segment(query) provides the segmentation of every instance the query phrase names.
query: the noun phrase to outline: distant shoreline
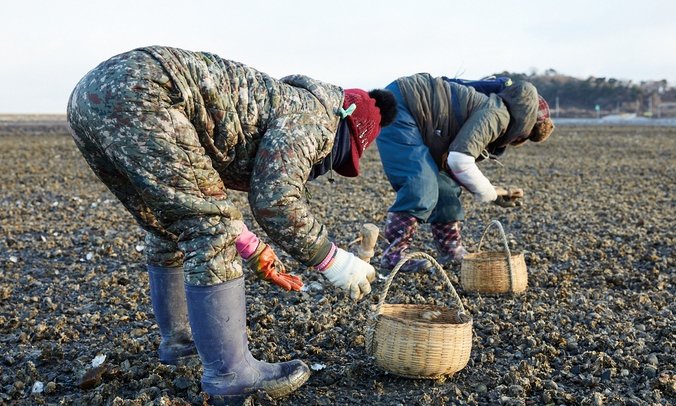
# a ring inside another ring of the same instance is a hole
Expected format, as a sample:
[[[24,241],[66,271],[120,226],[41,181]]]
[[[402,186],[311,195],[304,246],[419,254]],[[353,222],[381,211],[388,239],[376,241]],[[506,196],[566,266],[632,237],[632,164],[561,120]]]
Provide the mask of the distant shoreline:
[[[659,127],[676,127],[676,118],[659,118],[655,119],[645,118],[633,118],[627,119],[606,117],[608,118],[591,119],[593,118],[553,118],[555,125],[566,126],[636,126]]]
[[[628,118],[630,119],[622,118],[607,117],[598,119],[588,118],[554,118],[555,125],[568,126],[576,125],[579,126],[638,126],[661,127],[676,127],[676,118]],[[5,125],[38,124],[66,124],[66,114],[20,114],[0,113],[0,126]]]
[[[13,123],[24,122],[66,122],[66,114],[22,114],[4,113],[0,113],[0,123],[15,122]]]

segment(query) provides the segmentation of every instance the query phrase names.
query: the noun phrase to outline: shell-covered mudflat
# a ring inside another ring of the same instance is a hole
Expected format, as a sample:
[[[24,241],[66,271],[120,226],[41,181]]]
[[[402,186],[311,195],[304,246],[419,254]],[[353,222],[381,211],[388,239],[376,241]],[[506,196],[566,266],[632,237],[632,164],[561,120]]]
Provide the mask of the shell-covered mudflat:
[[[676,171],[676,128],[602,127],[560,127],[547,143],[511,149],[500,166],[488,161],[479,165],[495,185],[521,187],[525,190],[524,206],[510,209],[474,203],[468,194],[463,195],[467,216],[463,232],[466,248],[475,252],[484,228],[494,219],[502,222],[511,250],[524,252],[528,270],[528,290],[522,295],[480,295],[464,292],[459,282],[459,264],[449,264],[446,269],[474,323],[472,352],[467,367],[446,380],[413,380],[394,376],[377,368],[365,350],[365,330],[380,297],[386,279],[378,278],[369,297],[356,304],[326,283],[316,272],[304,268],[277,248],[288,268],[303,277],[308,290],[287,294],[247,273],[247,315],[251,351],[257,358],[272,362],[300,358],[314,369],[310,380],[295,393],[281,400],[272,400],[260,393],[250,399],[252,404],[281,405],[345,405],[580,404],[673,405],[676,394],[674,227]],[[143,232],[93,174],[77,150],[62,121],[0,122],[0,404],[112,405],[202,405],[199,362],[177,367],[162,365],[156,355],[160,337],[153,317],[143,259]],[[313,211],[340,246],[347,247],[365,222],[381,226],[394,195],[382,171],[375,147],[366,152],[361,178],[320,179],[308,185]],[[452,305],[453,298],[437,273],[397,273],[386,302]],[[411,249],[436,255],[428,225],[422,225]],[[264,235],[253,220],[243,193],[231,193],[250,227]],[[488,232],[484,249],[501,250],[502,240],[498,233]],[[372,263],[376,266],[386,243],[380,239]]]

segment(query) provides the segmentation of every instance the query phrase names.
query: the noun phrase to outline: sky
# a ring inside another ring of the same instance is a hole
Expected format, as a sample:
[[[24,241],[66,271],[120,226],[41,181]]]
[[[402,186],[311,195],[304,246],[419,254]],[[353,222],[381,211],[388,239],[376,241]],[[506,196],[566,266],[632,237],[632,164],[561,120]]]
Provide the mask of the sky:
[[[0,19],[0,113],[64,113],[69,94],[81,77],[101,62],[117,54],[145,45],[167,45],[195,51],[207,51],[243,63],[277,78],[298,73],[347,88],[356,87],[367,89],[383,87],[398,77],[420,72],[473,79],[504,71],[523,73],[540,72],[550,69],[574,77],[609,77],[637,82],[648,80],[665,80],[676,86],[676,0],[611,1],[569,0],[564,1],[486,0],[333,0],[236,0],[179,1],[175,0],[10,0],[3,3]]]

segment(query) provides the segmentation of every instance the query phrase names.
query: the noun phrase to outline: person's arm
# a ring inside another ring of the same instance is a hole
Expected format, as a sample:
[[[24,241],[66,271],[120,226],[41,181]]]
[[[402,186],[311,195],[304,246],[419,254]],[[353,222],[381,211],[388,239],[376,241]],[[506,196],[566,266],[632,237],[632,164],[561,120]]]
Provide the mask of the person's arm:
[[[484,176],[477,166],[473,157],[459,152],[449,151],[446,161],[447,166],[453,178],[457,181],[470,192],[472,193],[476,201],[481,202],[488,202],[496,200],[497,196],[496,190],[489,180]]]
[[[453,178],[474,195],[476,200],[482,202],[494,201],[498,197],[495,189],[491,183],[482,173],[476,164],[476,159],[489,144],[497,139],[501,134],[505,132],[509,123],[509,114],[501,99],[495,95],[491,95],[474,109],[470,109],[469,116],[456,136],[450,146],[444,163]]]
[[[255,219],[271,240],[300,262],[308,266],[314,266],[321,262],[328,253],[330,246],[327,230],[315,217],[306,204],[305,183],[313,165],[330,152],[334,135],[324,126],[317,123],[317,119],[304,114],[296,114],[279,118],[272,123],[261,140],[255,161],[250,181],[249,202]]]
[[[357,257],[352,253],[346,251],[333,245],[329,255],[318,265],[314,267],[333,285],[349,292],[350,296],[353,300],[359,300],[364,296],[371,292],[370,284],[375,278],[375,270],[373,266]]]
[[[288,274],[284,265],[274,252],[270,246],[258,238],[256,234],[249,230],[246,225],[242,222],[242,230],[235,243],[236,249],[249,268],[254,271],[259,277],[276,285],[288,291],[293,290],[297,291],[301,289],[303,285],[301,278],[295,275]]]
[[[369,283],[375,276],[375,271],[372,266],[337,247],[329,240],[327,230],[312,214],[305,200],[305,183],[313,165],[330,153],[335,135],[319,119],[307,114],[297,114],[279,118],[273,122],[261,141],[255,162],[250,183],[249,201],[255,218],[258,223],[275,243],[300,262],[319,271],[335,286],[350,291],[352,299],[358,299],[370,291]],[[328,195],[320,198],[331,199]]]
[[[510,121],[510,115],[504,103],[500,97],[492,93],[489,97],[482,95],[475,95],[476,99],[469,102],[479,103],[468,109],[468,116],[457,134],[449,146],[448,152],[454,151],[468,155],[476,159],[489,144],[497,140],[500,136],[506,132]]]

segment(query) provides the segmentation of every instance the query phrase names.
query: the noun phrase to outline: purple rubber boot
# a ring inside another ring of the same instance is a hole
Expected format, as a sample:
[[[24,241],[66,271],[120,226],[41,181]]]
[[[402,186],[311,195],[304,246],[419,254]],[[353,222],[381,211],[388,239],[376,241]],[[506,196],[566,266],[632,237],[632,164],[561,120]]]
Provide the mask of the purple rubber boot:
[[[461,261],[464,257],[468,253],[462,244],[461,232],[462,224],[459,220],[454,222],[444,223],[431,223],[431,229],[436,247],[439,253],[439,262],[442,264],[448,264],[455,261]]]
[[[397,264],[407,253],[418,225],[416,218],[408,214],[404,213],[388,212],[384,232],[384,236],[390,244],[383,253],[381,259],[381,267],[386,270],[392,270]],[[407,262],[399,269],[403,271],[419,271],[428,269],[433,265],[425,259],[414,259]]]

